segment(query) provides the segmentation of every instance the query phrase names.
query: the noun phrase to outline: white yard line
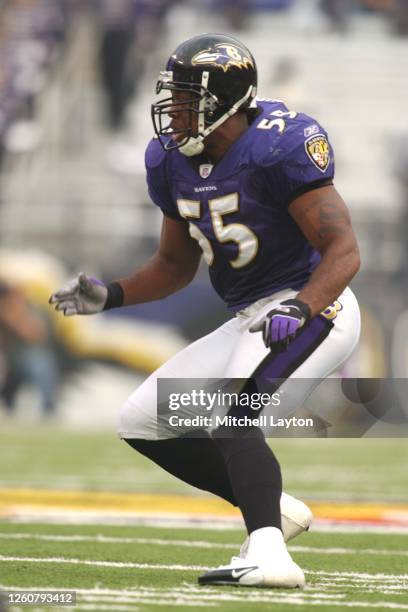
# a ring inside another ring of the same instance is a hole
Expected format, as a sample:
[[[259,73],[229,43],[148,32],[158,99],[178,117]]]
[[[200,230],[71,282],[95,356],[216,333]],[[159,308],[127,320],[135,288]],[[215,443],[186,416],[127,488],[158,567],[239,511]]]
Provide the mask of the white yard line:
[[[332,579],[334,578],[349,579],[347,578],[363,580],[367,579],[374,580],[392,580],[408,581],[408,574],[391,574],[377,573],[373,574],[369,573],[351,572],[343,572],[337,571],[333,572],[320,570],[306,570],[308,574],[321,576],[324,577],[326,576]]]
[[[158,570],[156,569],[166,569],[172,571],[206,571],[211,568],[207,566],[170,564],[158,564],[123,562],[113,562],[73,558],[55,557],[23,557],[0,555],[0,561],[8,562],[56,563],[121,568],[146,569]],[[353,572],[335,572],[311,570],[305,570],[306,574],[321,576],[323,580],[326,578],[332,580],[371,580],[392,582],[399,581],[403,582],[408,581],[408,574],[376,574]]]
[[[407,595],[408,588],[408,584],[405,586],[399,582],[395,582],[384,584],[384,581],[374,585],[371,581],[369,586],[371,590],[368,591],[366,580],[351,580],[347,578],[343,580],[348,583],[356,591],[378,593],[384,593],[400,595]],[[321,579],[318,583],[306,585],[309,591],[320,591],[324,586],[325,592],[332,590],[337,592],[339,588],[344,588],[343,581],[333,581],[328,578],[326,579]]]
[[[39,558],[33,557],[17,557],[0,555],[0,561],[9,562],[22,562],[45,563],[57,563],[66,564],[85,565],[116,568],[149,569],[160,569],[188,571],[205,571],[210,568],[206,566],[175,565],[138,563],[126,562],[111,562],[95,560],[85,560],[74,558],[52,557]]]
[[[81,598],[98,597],[102,600],[104,598],[133,598],[137,596],[149,597],[159,595],[162,597],[171,597],[176,594],[182,597],[187,596],[192,599],[207,596],[211,598],[218,597],[222,591],[209,587],[198,586],[185,582],[180,586],[172,588],[164,587],[142,587],[131,589],[120,589],[98,588],[87,589],[81,588],[74,590]],[[314,593],[313,591],[318,589],[317,585],[314,590],[308,585],[305,590],[295,590],[291,593],[290,597],[301,598],[307,597],[313,599],[321,597],[328,600],[343,599],[346,595],[343,593]],[[268,596],[268,592],[263,590],[248,590],[244,587],[236,587],[234,590],[234,595],[246,598],[255,598]],[[22,587],[0,585],[0,589],[8,591],[20,590]],[[47,590],[51,591],[59,589],[46,587],[30,586],[29,590]],[[286,597],[288,592],[276,590],[273,595]]]
[[[77,599],[76,608],[83,602],[92,604],[99,602],[103,604],[107,604],[116,605],[116,603],[123,604],[128,603],[135,604],[148,603],[146,604],[173,606],[182,606],[194,607],[198,606],[207,607],[214,607],[218,604],[210,601],[201,600],[200,598],[188,597],[190,598],[182,597],[175,592],[168,596],[160,597],[162,594],[155,593],[152,597],[137,593],[132,597],[124,597],[117,595],[111,597],[103,596],[86,596],[82,595]]]
[[[367,579],[366,577],[353,577],[346,575],[342,576],[334,574],[324,576],[322,571],[312,571],[307,572],[311,575],[314,574],[320,576],[321,582],[326,582],[330,584],[331,582],[358,583],[365,584]],[[372,580],[376,582],[380,585],[384,584],[391,585],[396,585],[394,584],[402,585],[404,589],[406,584],[405,582],[405,578],[403,579],[404,583],[403,585],[400,578],[389,577],[387,578],[382,577],[378,578],[374,576]]]
[[[340,547],[326,548],[306,547],[306,546],[289,545],[289,549],[291,552],[302,553],[337,555],[345,555],[349,554],[353,555],[357,554],[372,555],[401,556],[408,556],[408,550],[382,549],[370,549],[344,548]]]
[[[132,594],[132,597],[116,595],[109,596],[93,595],[81,595],[79,599],[89,601],[95,601],[95,600],[108,602],[109,601],[113,602],[118,601],[123,603],[129,601],[134,601],[134,597],[138,597],[151,598],[159,595],[167,598],[177,596],[178,602],[182,599],[186,601],[216,600],[222,592],[216,592],[213,590],[211,594],[206,593],[194,594],[191,592],[184,592],[177,588],[173,588],[166,592],[158,592],[154,589],[153,592],[139,591]],[[303,593],[295,593],[290,596],[302,599],[310,599],[312,604],[314,599],[340,600],[345,598],[345,594],[327,594],[323,593],[313,594],[301,592]],[[258,596],[252,592],[245,595],[239,593],[234,596],[246,599],[256,600]],[[276,596],[287,597],[287,592],[279,593],[279,591],[275,591]],[[268,597],[268,594],[264,595],[259,595],[259,597]]]
[[[59,542],[93,542],[123,544],[140,544],[169,546],[192,547],[210,549],[226,549],[237,550],[240,544],[224,543],[216,543],[205,541],[164,539],[156,538],[126,537],[115,537],[99,535],[92,536],[76,535],[65,535],[43,534],[29,533],[26,532],[22,533],[0,533],[0,539],[52,541]],[[297,553],[318,554],[339,555],[354,554],[397,556],[408,556],[408,550],[382,549],[364,549],[337,547],[331,548],[324,548],[289,545],[289,551]]]
[[[408,605],[387,602],[337,601],[344,596],[340,595],[336,599],[328,597],[324,593],[317,594],[312,598],[304,591],[290,593],[275,591],[271,593],[250,589],[246,594],[239,590],[235,593],[212,590],[213,591],[196,589],[197,590],[175,588],[165,591],[157,589],[143,589],[132,592],[132,596],[136,599],[137,603],[144,603],[152,605],[184,605],[186,593],[191,605],[213,605],[224,602],[249,603],[272,603],[296,605],[317,605],[343,607],[363,607],[387,609],[408,609]],[[101,597],[82,594],[79,601],[100,601],[107,603],[106,595]],[[130,602],[135,600],[128,596],[126,600]],[[112,603],[119,601],[113,598]]]
[[[124,610],[128,608],[124,604],[141,604],[174,606],[187,605],[204,607],[213,606],[223,602],[248,603],[272,603],[294,605],[306,605],[310,604],[326,606],[353,608],[359,607],[364,608],[394,609],[407,610],[408,605],[389,602],[339,601],[329,597],[324,593],[315,594],[312,600],[306,590],[292,593],[274,591],[274,592],[251,589],[247,591],[238,588],[235,592],[188,586],[170,589],[144,588],[126,591],[109,589],[78,589],[76,609],[115,610]],[[7,590],[15,590],[17,587],[1,587]],[[110,601],[113,605],[107,605]]]
[[[408,605],[385,602],[378,602],[374,603],[359,601],[352,601],[348,602],[330,602],[330,606],[350,608],[373,608],[383,610],[387,609],[404,610],[408,610]],[[306,605],[311,602],[303,600],[295,600],[291,597],[281,598],[271,597],[256,601],[244,600],[240,600],[233,596],[225,595],[217,598],[217,602],[256,603],[279,604],[294,606],[292,605]],[[127,606],[119,606],[116,604],[109,605],[93,604],[76,604],[75,609],[90,610],[108,610],[112,612],[115,610],[133,610],[138,608],[130,608]],[[151,600],[138,599],[136,604],[162,605],[179,607],[181,605],[187,605],[176,601],[172,602],[168,600],[159,600],[149,599]],[[199,604],[195,601],[194,607],[199,605],[206,607],[215,606],[219,607],[217,603],[203,602]],[[329,602],[322,600],[314,600],[313,605],[327,606]]]
[[[0,539],[6,539],[27,540],[31,539],[36,540],[63,542],[93,542],[125,544],[141,544],[156,545],[205,548],[210,549],[217,548],[222,549],[226,548],[229,549],[238,550],[240,545],[228,543],[227,544],[215,543],[204,541],[175,540],[155,538],[125,537],[114,537],[99,535],[94,536],[72,535],[62,535],[25,533],[0,533]]]

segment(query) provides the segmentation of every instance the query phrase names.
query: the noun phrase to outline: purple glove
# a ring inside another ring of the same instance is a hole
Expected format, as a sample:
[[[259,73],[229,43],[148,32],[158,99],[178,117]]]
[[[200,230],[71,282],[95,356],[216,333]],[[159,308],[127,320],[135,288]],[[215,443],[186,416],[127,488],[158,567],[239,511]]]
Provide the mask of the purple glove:
[[[298,332],[310,319],[311,314],[309,306],[301,301],[296,299],[290,299],[284,301],[279,305],[270,311],[261,319],[249,327],[249,332],[255,332],[262,331],[264,343],[266,347],[270,347],[272,353],[277,353],[286,350],[289,344],[296,336]]]

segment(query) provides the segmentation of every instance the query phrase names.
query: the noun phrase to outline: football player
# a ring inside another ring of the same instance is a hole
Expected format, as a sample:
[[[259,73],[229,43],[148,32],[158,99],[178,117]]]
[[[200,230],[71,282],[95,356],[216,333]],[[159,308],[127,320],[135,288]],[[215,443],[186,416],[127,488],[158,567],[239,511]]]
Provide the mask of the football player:
[[[157,426],[157,378],[243,378],[258,377],[311,380],[306,393],[348,359],[358,341],[360,329],[359,305],[347,285],[359,269],[359,253],[346,205],[333,185],[334,167],[333,152],[324,128],[314,118],[288,109],[282,101],[256,98],[257,70],[253,55],[241,42],[223,34],[201,34],[182,43],[171,55],[157,83],[157,93],[166,96],[151,106],[156,137],[149,143],[145,156],[149,194],[163,214],[162,234],[156,254],[137,272],[106,285],[84,274],[51,296],[51,302],[67,316],[90,314],[113,308],[163,298],[192,282],[202,255],[208,264],[211,282],[234,316],[222,326],[184,349],[152,374],[127,400],[120,413],[119,434],[129,445],[187,483],[220,496],[240,508],[249,535],[239,555],[228,564],[203,574],[200,584],[231,584],[278,587],[303,587],[305,575],[288,553],[284,540],[307,528],[312,516],[303,503],[282,494],[281,468],[262,431],[255,426],[202,430],[199,435],[161,434]]]

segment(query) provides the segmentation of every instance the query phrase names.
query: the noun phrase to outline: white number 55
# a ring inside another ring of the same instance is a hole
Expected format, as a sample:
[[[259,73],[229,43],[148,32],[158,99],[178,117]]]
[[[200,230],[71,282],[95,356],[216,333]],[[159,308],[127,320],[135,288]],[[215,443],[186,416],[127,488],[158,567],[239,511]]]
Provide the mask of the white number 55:
[[[209,207],[214,233],[216,238],[220,243],[231,242],[235,242],[238,246],[239,251],[237,257],[229,262],[233,268],[241,268],[249,264],[255,257],[258,251],[258,239],[255,233],[245,225],[237,223],[233,223],[224,225],[223,219],[223,215],[234,213],[239,211],[239,197],[238,192],[224,196],[209,200]],[[203,252],[204,258],[207,264],[211,266],[214,260],[214,252],[210,241],[197,226],[190,222],[189,227],[190,234],[198,243]],[[199,219],[201,215],[200,206],[200,201],[196,201],[180,199],[177,203],[180,215],[187,220],[192,218]]]

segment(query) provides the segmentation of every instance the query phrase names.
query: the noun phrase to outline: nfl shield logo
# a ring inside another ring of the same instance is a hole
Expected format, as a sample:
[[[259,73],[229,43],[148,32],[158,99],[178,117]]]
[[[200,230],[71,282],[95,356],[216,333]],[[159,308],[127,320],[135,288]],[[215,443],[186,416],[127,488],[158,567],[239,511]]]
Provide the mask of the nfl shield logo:
[[[201,164],[199,167],[199,171],[201,178],[205,179],[208,178],[212,171],[213,167],[213,165],[211,164]]]

